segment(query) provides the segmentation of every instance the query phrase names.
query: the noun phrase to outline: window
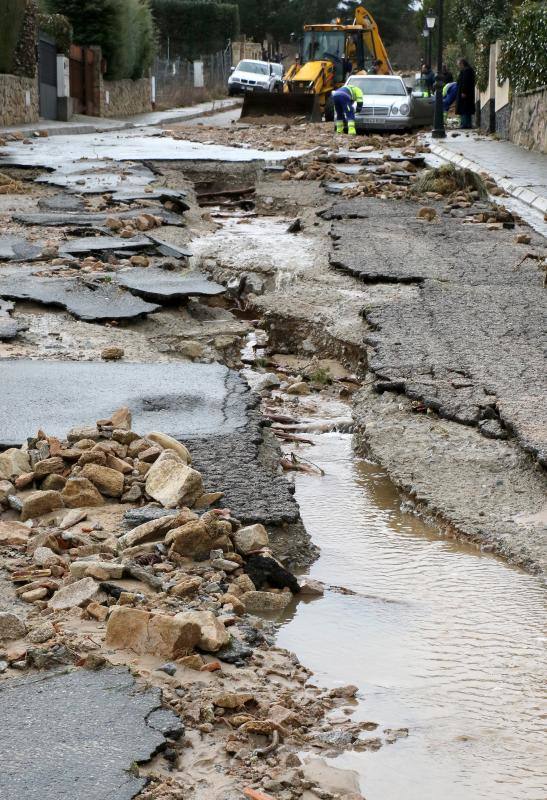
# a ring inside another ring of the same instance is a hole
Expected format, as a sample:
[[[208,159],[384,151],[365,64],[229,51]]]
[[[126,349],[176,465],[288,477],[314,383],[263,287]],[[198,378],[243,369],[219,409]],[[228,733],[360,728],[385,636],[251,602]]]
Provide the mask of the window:
[[[262,63],[250,61],[241,61],[238,65],[237,69],[245,72],[263,75],[269,75],[269,69],[268,65]]]
[[[359,87],[364,95],[387,95],[406,96],[407,92],[405,86],[398,78],[378,77],[352,76],[348,81],[348,83]]]

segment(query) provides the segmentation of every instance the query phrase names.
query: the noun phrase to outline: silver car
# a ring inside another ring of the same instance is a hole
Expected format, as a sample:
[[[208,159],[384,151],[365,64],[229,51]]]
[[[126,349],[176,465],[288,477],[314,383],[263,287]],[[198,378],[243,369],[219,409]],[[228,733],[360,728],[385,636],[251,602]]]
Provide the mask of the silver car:
[[[411,87],[407,87],[401,77],[393,75],[361,75],[357,74],[348,77],[347,84],[358,86],[363,93],[364,99],[362,111],[356,113],[356,127],[359,131],[382,130],[402,130],[431,125],[433,121],[434,103],[434,97],[415,96]]]

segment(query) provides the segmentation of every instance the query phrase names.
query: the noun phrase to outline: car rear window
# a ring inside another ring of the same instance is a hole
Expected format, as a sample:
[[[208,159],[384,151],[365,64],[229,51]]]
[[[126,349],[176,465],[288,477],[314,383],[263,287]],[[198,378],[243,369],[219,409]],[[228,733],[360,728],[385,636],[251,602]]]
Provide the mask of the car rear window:
[[[238,65],[237,69],[241,71],[258,74],[267,75],[269,74],[269,70],[268,65],[254,62],[250,61],[241,61]]]
[[[395,78],[381,77],[353,76],[347,82],[359,87],[364,95],[395,95],[406,96],[407,93],[404,85],[399,79]]]

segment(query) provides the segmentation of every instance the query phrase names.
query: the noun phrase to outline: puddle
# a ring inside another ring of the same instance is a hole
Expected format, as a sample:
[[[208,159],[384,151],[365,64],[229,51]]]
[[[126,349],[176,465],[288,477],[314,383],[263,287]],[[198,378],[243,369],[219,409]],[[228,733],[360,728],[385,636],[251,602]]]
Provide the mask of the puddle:
[[[278,645],[294,650],[303,664],[313,669],[317,685],[358,684],[361,701],[354,718],[379,722],[378,736],[384,728],[409,727],[409,736],[375,752],[349,752],[332,761],[338,766],[358,770],[366,800],[465,800],[485,798],[504,800],[539,800],[546,795],[540,767],[545,756],[541,722],[544,603],[540,579],[510,567],[495,557],[438,536],[436,530],[400,508],[400,498],[381,469],[352,454],[350,435],[330,433],[312,437],[317,445],[301,451],[327,472],[324,477],[296,474],[296,495],[306,528],[322,553],[310,575],[332,585],[341,585],[360,593],[352,597],[328,591],[323,598],[300,604],[279,630]]]

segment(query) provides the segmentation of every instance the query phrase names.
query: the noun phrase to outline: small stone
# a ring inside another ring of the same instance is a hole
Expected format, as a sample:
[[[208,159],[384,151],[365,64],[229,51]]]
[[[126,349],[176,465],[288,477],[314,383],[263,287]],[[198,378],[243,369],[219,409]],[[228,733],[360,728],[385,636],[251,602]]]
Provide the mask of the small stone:
[[[130,261],[133,266],[145,268],[149,266],[150,262],[147,256],[141,255],[135,255],[130,257]]]
[[[183,597],[193,595],[199,590],[203,583],[203,579],[198,576],[187,576],[173,586],[169,590],[169,594],[178,597]]]
[[[176,664],[170,663],[172,662],[167,662],[158,668],[158,671],[162,671],[169,675],[170,676],[172,676],[176,674],[177,668]]]
[[[210,492],[202,495],[194,504],[194,509],[202,509],[207,508],[217,502],[224,497],[224,492]]]
[[[221,570],[227,573],[235,572],[240,566],[237,562],[231,561],[227,559],[221,558],[216,558],[211,561],[211,565],[216,569]]]
[[[185,445],[172,437],[166,434],[158,432],[151,432],[145,435],[146,440],[156,443],[165,450],[174,450],[184,462],[185,464],[190,465],[192,462],[191,455]]]
[[[59,589],[48,602],[48,606],[55,610],[62,610],[84,605],[95,599],[101,593],[98,585],[91,577],[87,577],[65,586]]]
[[[36,491],[27,496],[23,501],[21,512],[21,522],[38,517],[42,515],[58,509],[64,507],[64,502],[61,494],[57,491],[48,490],[46,491]]]
[[[9,448],[0,454],[0,479],[6,480],[10,480],[20,475],[31,471],[31,465],[29,459],[28,453],[16,448]]]
[[[104,505],[105,501],[101,494],[92,482],[84,477],[75,477],[68,480],[61,493],[62,498],[66,507],[70,508],[93,507]]]
[[[38,588],[27,591],[21,594],[21,599],[29,603],[33,603],[37,601],[42,600],[48,596],[48,590],[43,587],[42,588]]]
[[[77,524],[78,522],[83,521],[87,518],[87,512],[80,510],[73,510],[67,512],[63,517],[59,525],[61,530],[67,530]]]
[[[8,497],[15,492],[15,485],[8,480],[1,479],[0,482],[0,504],[6,503]]]
[[[95,601],[92,601],[87,605],[86,610],[87,614],[97,620],[102,622],[107,618],[109,613],[109,609],[105,606]]]
[[[224,626],[211,611],[186,611],[176,615],[175,619],[182,623],[192,623],[197,625],[199,630],[199,639],[197,643],[200,649],[206,652],[215,652],[229,643],[230,635]]]
[[[64,476],[57,474],[50,474],[42,481],[41,488],[43,490],[49,490],[58,491],[62,492],[66,483],[66,479]]]
[[[39,546],[34,550],[33,557],[34,564],[44,567],[55,565],[64,565],[65,563],[63,559],[47,546]]]
[[[0,546],[15,546],[26,545],[28,541],[30,533],[30,529],[25,525],[19,522],[13,521],[0,521]]]
[[[121,500],[124,503],[133,503],[138,501],[142,496],[142,490],[138,484],[134,484],[122,495]]]
[[[87,464],[81,472],[81,476],[91,481],[102,494],[112,497],[119,497],[122,495],[124,486],[124,479],[121,473],[108,467],[95,464]]]
[[[191,506],[203,493],[203,482],[200,473],[188,466],[178,453],[171,450],[165,450],[154,463],[147,474],[145,490],[148,495],[159,502],[165,507],[173,507],[185,505]]]
[[[347,699],[355,697],[358,691],[358,687],[354,685],[344,685],[346,686],[336,687],[330,690],[329,696],[333,698],[347,698]]]
[[[433,221],[436,217],[437,213],[435,209],[430,207],[423,207],[419,209],[417,216],[420,219],[424,219],[429,222]]]
[[[71,563],[69,568],[72,575],[77,578],[90,577],[103,581],[119,580],[123,577],[125,570],[124,565],[116,562],[80,559]]]
[[[48,458],[37,462],[34,467],[34,471],[37,477],[42,477],[54,473],[61,473],[65,467],[63,459],[57,456],[56,457]]]
[[[23,637],[27,631],[26,625],[23,619],[10,612],[0,612],[0,641],[4,641],[16,639]]]
[[[256,550],[269,546],[269,537],[266,529],[262,524],[258,523],[253,525],[247,526],[239,529],[233,536],[234,545],[237,551],[244,555]]]
[[[308,384],[304,381],[300,381],[292,384],[286,389],[286,393],[290,395],[306,395],[310,393],[310,388]]]
[[[203,657],[197,654],[186,656],[178,659],[178,663],[182,666],[186,668],[194,670],[201,671],[204,665]]]
[[[529,234],[521,233],[516,235],[514,239],[515,243],[529,245],[531,242],[531,237]]]
[[[15,486],[18,490],[22,490],[33,483],[35,479],[35,472],[31,472],[23,473],[14,479]]]
[[[106,361],[116,361],[122,359],[124,356],[124,349],[120,347],[114,346],[103,348],[101,351],[101,358]]]
[[[30,631],[28,638],[33,644],[40,644],[45,642],[52,638],[56,635],[56,631],[52,623],[48,621]]]
[[[324,588],[323,584],[319,581],[306,577],[299,580],[299,584],[300,588],[299,594],[303,596],[324,596]]]
[[[287,592],[279,593],[256,591],[252,592],[246,592],[240,598],[249,613],[259,613],[273,611],[273,612],[280,611],[286,608],[292,600],[292,594]]]

